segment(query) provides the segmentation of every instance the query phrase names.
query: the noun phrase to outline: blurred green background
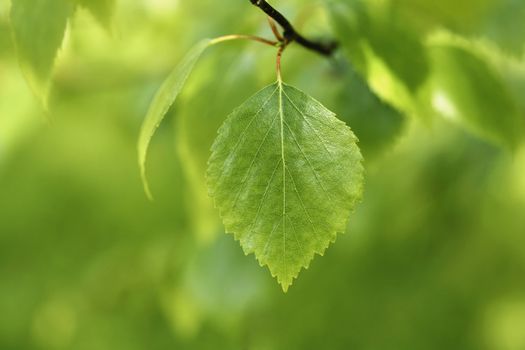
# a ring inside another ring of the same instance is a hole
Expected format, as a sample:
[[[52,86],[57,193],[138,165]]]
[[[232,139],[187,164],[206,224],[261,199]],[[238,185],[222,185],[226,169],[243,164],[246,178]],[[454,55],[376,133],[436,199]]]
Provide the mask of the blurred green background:
[[[136,142],[140,125],[156,88],[187,50],[202,38],[234,33],[270,35],[264,15],[246,0],[157,0],[117,1],[111,24],[104,26],[84,8],[78,8],[71,20],[54,72],[48,114],[31,91],[19,67],[9,22],[10,1],[0,0],[0,349],[371,349],[466,349],[525,350],[525,119],[525,2],[521,0],[400,0],[272,1],[305,33],[313,37],[338,37],[343,50],[330,61],[293,45],[284,54],[283,71],[285,81],[309,93],[346,121],[360,138],[367,169],[364,199],[350,219],[350,227],[322,257],[316,257],[285,295],[266,269],[259,267],[253,256],[246,257],[231,235],[225,235],[207,195],[203,173],[216,130],[231,110],[274,79],[274,50],[255,43],[229,43],[210,49],[198,64],[182,94],[153,141],[148,168],[156,202],[148,202],[142,190],[136,156]]]

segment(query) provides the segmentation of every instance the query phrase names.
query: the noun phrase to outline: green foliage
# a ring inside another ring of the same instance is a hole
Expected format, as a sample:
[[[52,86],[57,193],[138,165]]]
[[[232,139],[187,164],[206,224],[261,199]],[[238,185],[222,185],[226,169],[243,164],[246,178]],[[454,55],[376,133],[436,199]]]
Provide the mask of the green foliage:
[[[429,70],[428,58],[419,34],[404,23],[401,18],[389,15],[387,7],[383,7],[372,2],[368,3],[363,1],[335,3],[331,8],[331,12],[335,27],[344,49],[357,71],[366,78],[373,90],[384,100],[409,114],[414,112],[413,95],[425,81]]]
[[[337,232],[345,232],[348,215],[361,195],[363,176],[362,160],[353,132],[318,102],[296,89],[278,81],[259,92],[232,113],[220,130],[219,136],[213,146],[207,174],[211,195],[215,200],[223,219],[226,231],[233,233],[247,254],[254,253],[261,265],[268,265],[272,275],[277,277],[285,292],[303,267],[307,268],[315,253],[322,255],[329,244],[335,240]]]
[[[226,234],[206,184],[207,161],[218,129],[232,111],[274,78],[275,49],[245,42],[222,45],[200,58],[158,129],[147,159],[148,175],[154,179],[155,203],[149,202],[143,192],[137,165],[137,136],[155,91],[190,46],[204,38],[231,33],[255,34],[269,39],[271,35],[263,14],[245,0],[155,1],[145,0],[112,2],[69,0],[69,6],[56,2],[8,0],[0,1],[0,278],[0,349],[56,350],[229,349],[326,349],[525,350],[525,219],[525,155],[523,130],[525,121],[524,0],[330,0],[331,6],[312,0],[271,1],[306,38],[337,39],[342,48],[329,60],[292,43],[282,55],[282,73],[288,83],[318,100],[353,130],[364,158],[367,179],[362,201],[348,218],[347,232],[295,280],[286,295],[254,257],[246,258],[233,236]],[[41,85],[52,83],[48,114],[53,123],[43,123],[41,106],[25,80],[44,60],[23,56],[19,46],[20,28],[38,33],[25,43],[33,50],[49,51],[48,62],[59,58]],[[303,179],[312,178],[311,168],[290,138],[287,164],[294,164]],[[61,18],[67,38],[43,39]],[[286,193],[292,215],[304,211],[292,193]],[[257,175],[260,196],[270,176],[264,167]],[[259,202],[240,208],[253,217]],[[27,23],[11,14],[25,8]],[[231,215],[251,224],[250,216],[241,217],[240,209]],[[330,204],[323,200],[311,204],[315,210]],[[282,197],[271,207],[281,215]],[[349,180],[336,168],[337,182]],[[232,200],[244,177],[226,198]],[[263,149],[278,152],[278,142]],[[260,138],[265,126],[251,132]],[[304,192],[319,190],[315,183]],[[311,130],[305,124],[298,135]],[[111,15],[111,25],[102,24]]]
[[[428,122],[435,116],[443,117],[457,122],[481,136],[515,150],[522,142],[525,134],[523,114],[514,92],[516,85],[510,85],[494,66],[505,60],[501,53],[490,56],[472,48],[468,40],[437,32],[431,20],[424,26],[416,21],[408,21],[411,8],[434,13],[448,26],[459,32],[478,25],[477,19],[485,14],[481,5],[472,16],[472,22],[462,27],[455,22],[454,16],[437,8],[427,7],[407,1],[396,7],[394,2],[386,4],[370,1],[336,2],[329,9],[345,53],[353,64],[341,63],[344,78],[339,82],[339,92],[334,100],[335,107],[350,125],[354,125],[358,136],[362,138],[365,154],[376,155],[387,148],[400,134],[405,122],[401,114],[420,117]],[[255,162],[262,146],[275,132],[273,123],[262,128],[258,148],[252,151],[236,148],[248,135],[227,131],[232,127],[226,124],[212,150],[222,149],[218,154],[213,154],[209,172],[211,191],[222,214],[226,230],[234,234],[247,254],[254,253],[262,266],[267,265],[286,291],[302,267],[307,267],[315,252],[321,254],[343,225],[331,219],[323,211],[320,217],[336,223],[335,228],[328,229],[319,246],[310,246],[304,242],[303,235],[309,235],[300,224],[297,243],[287,241],[286,228],[288,207],[283,203],[281,216],[264,212],[267,191],[273,186],[262,186],[267,182],[272,183],[279,165],[266,164],[265,171],[256,171],[254,186],[244,186]],[[202,191],[201,174],[207,154],[198,151],[202,145],[209,145],[210,136],[225,112],[221,107],[229,106],[227,89],[223,83],[229,80],[222,65],[215,67],[222,72],[215,74],[221,85],[209,104],[199,105],[181,115],[199,114],[203,120],[183,118],[179,122],[179,154],[187,163],[186,172],[191,181],[191,193],[199,213],[196,217],[196,231],[205,238],[215,225],[214,220],[208,220],[212,206]],[[196,61],[204,49],[200,44],[195,52],[190,53],[164,84],[151,105],[139,140],[139,161],[146,193],[151,197],[145,174],[145,161],[151,137],[179,93]],[[240,110],[259,107],[264,112],[267,106],[254,96]],[[282,197],[286,198],[286,163],[283,154],[281,162],[284,175],[282,181]],[[194,123],[207,123],[206,133],[195,132]],[[289,206],[296,210],[303,200],[296,190],[299,201]],[[281,251],[274,247],[274,241],[283,241]],[[311,236],[320,237],[313,223]],[[350,211],[355,199],[345,201]],[[245,159],[237,153],[242,152],[252,156]],[[279,210],[274,203],[267,206],[275,211]],[[314,149],[309,157],[321,156]],[[278,85],[279,96],[287,94]],[[310,213],[304,209],[305,220],[309,220]],[[344,211],[336,212],[336,216],[345,217]],[[212,42],[224,42],[224,36]],[[265,103],[275,100],[273,95]],[[298,221],[300,217],[294,217],[291,222]],[[265,118],[275,122],[276,117]],[[266,188],[262,193],[256,191],[261,188]],[[286,138],[281,131],[281,141]],[[272,113],[271,103],[267,112]]]
[[[523,65],[512,63],[517,59],[509,57],[488,40],[470,39],[452,33],[478,33],[487,19],[487,11],[497,6],[493,1],[487,0],[475,7],[464,3],[455,10],[448,2],[424,2],[417,0],[399,0],[384,6],[372,1],[335,2],[330,8],[335,28],[343,43],[346,55],[353,64],[357,73],[366,80],[372,90],[384,101],[409,116],[417,116],[428,122],[438,116],[461,124],[468,130],[490,141],[514,150],[523,143],[525,136],[525,113],[520,107],[523,94],[522,89],[514,83],[509,83],[509,73],[505,67]],[[512,31],[512,38],[519,38],[519,31]],[[452,31],[444,31],[438,23]],[[359,138],[359,127],[355,127]],[[423,17],[415,16],[415,12]]]
[[[372,159],[382,154],[395,144],[395,140],[400,137],[404,128],[406,120],[403,115],[394,108],[381,100],[370,89],[366,83],[349,65],[345,65],[342,69],[341,73],[344,77],[341,82],[334,104],[334,108],[338,115],[347,125],[351,125],[352,129],[359,137],[359,146],[366,160],[367,159]]]
[[[35,93],[46,107],[47,101],[49,86],[56,55],[62,44],[68,20],[74,10],[74,6],[70,0],[13,0],[11,10],[11,22],[16,46],[22,69],[28,82]]]
[[[525,115],[518,109],[518,100],[514,99],[511,92],[500,74],[476,52],[471,48],[456,44],[453,39],[446,39],[434,40],[429,46],[429,51],[432,58],[433,70],[429,85],[430,89],[430,100],[426,103],[433,106],[441,116],[463,124],[469,129],[485,137],[515,150],[523,141],[525,134]]]
[[[148,183],[146,175],[146,158],[150,142],[156,130],[164,118],[170,107],[178,96],[184,85],[195,64],[205,50],[210,44],[211,40],[203,40],[191,50],[187,54],[180,64],[175,67],[175,68],[164,82],[155,96],[149,108],[148,112],[141,129],[139,139],[138,150],[139,164],[143,183],[145,191],[149,198],[153,199]]]

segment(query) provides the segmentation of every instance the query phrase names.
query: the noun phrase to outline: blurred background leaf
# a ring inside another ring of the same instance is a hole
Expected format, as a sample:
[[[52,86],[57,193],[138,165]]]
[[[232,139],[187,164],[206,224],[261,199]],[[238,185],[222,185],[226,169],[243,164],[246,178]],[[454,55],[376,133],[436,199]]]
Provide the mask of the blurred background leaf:
[[[516,88],[507,86],[502,75],[498,73],[496,68],[470,45],[462,41],[456,42],[453,38],[445,36],[430,41],[429,50],[433,63],[433,70],[430,82],[430,100],[425,102],[430,105],[442,116],[459,122],[488,138],[514,149],[522,142],[525,135],[525,115],[519,108],[520,98],[515,99],[511,90]],[[500,62],[506,58],[500,57]]]
[[[11,8],[11,23],[16,46],[21,66],[28,83],[45,107],[47,106],[48,91],[52,72],[57,53],[62,44],[68,21],[74,10],[74,5],[68,0],[13,0]]]
[[[339,71],[342,77],[339,83],[340,84],[338,92],[335,96],[334,109],[339,118],[340,118],[352,127],[359,139],[359,146],[366,160],[370,161],[387,151],[389,147],[393,147],[395,141],[402,135],[406,122],[404,116],[394,108],[381,100],[379,97],[372,92],[364,80],[353,70],[352,66],[342,61]]]

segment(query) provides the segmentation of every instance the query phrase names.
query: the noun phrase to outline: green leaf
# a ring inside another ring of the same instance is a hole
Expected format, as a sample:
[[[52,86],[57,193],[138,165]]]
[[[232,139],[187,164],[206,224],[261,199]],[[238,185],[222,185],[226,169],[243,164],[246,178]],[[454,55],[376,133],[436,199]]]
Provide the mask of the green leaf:
[[[181,91],[185,83],[195,64],[205,50],[213,42],[206,38],[190,50],[179,64],[175,68],[164,82],[156,94],[149,108],[148,112],[141,128],[138,145],[138,157],[142,180],[146,194],[150,200],[153,198],[148,184],[146,173],[146,161],[148,149],[152,138],[156,130],[164,118],[169,109]]]
[[[111,21],[115,10],[116,0],[78,0],[79,4],[89,10],[92,14],[108,31],[111,27]]]
[[[307,268],[315,253],[322,255],[331,242],[335,241],[337,232],[345,232],[348,216],[361,196],[363,180],[362,156],[356,144],[357,139],[349,128],[318,102],[302,92],[279,81],[262,90],[233,112],[220,129],[218,137],[213,146],[207,174],[209,191],[219,209],[227,232],[234,234],[246,254],[254,253],[261,266],[268,266],[272,275],[276,277],[285,292],[303,267]]]
[[[406,118],[401,115],[398,111],[378,98],[370,89],[364,80],[348,65],[345,69],[347,70],[343,76],[343,83],[340,88],[335,100],[334,109],[342,120],[352,127],[353,131],[359,139],[359,145],[362,153],[367,160],[379,155],[390,147],[393,143],[395,139],[399,137],[405,126]]]
[[[56,55],[62,44],[68,20],[74,10],[74,4],[69,0],[13,0],[10,14],[16,48],[24,75],[33,91],[46,107],[50,80]]]
[[[330,7],[330,11],[334,26],[345,53],[353,64],[357,72],[367,81],[371,88],[380,98],[406,113],[411,113],[415,112],[414,101],[414,96],[425,81],[429,72],[429,64],[425,49],[418,31],[411,27],[400,17],[392,16],[390,5],[357,0],[353,1],[333,3]]]
[[[512,88],[501,73],[496,68],[496,59],[484,54],[482,50],[476,50],[475,45],[469,45],[467,41],[445,34],[436,34],[429,42],[429,51],[431,55],[433,64],[433,72],[426,93],[426,104],[432,106],[436,114],[458,123],[476,134],[512,149],[516,149],[523,141],[525,134],[525,121],[520,110],[520,98],[514,94]]]

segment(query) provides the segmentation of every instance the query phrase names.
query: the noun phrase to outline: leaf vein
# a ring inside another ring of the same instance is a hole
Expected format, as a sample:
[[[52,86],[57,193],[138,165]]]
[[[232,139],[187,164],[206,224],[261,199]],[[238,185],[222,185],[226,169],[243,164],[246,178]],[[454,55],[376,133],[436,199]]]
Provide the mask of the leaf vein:
[[[270,132],[272,129],[274,124],[277,119],[277,113],[276,115],[272,121],[270,126],[263,139],[259,145],[255,155],[254,156],[246,173],[237,192],[232,208],[234,209],[236,206],[239,198],[249,177],[250,174],[253,167],[262,147],[266,141]]]
[[[311,163],[310,159],[307,157],[304,151],[298,141],[294,133],[288,124],[288,123],[284,122],[284,123],[290,132],[291,135],[295,143],[311,169],[318,184],[319,184],[327,198],[331,201],[332,199],[329,193],[324,186],[320,178],[320,176]]]
[[[310,213],[307,210],[301,195],[300,194],[298,190],[293,176],[290,170],[287,168],[291,180],[295,191],[296,193],[302,208],[314,232],[315,237],[318,243],[319,243],[319,239],[318,237],[319,235],[311,217]]]
[[[240,145],[242,140],[243,140],[246,133],[249,129],[252,124],[255,120],[258,117],[275,94],[277,90],[277,88],[276,88],[269,97],[262,105],[260,109],[254,114],[252,118],[239,137],[233,149],[224,162],[227,165],[236,154]],[[222,180],[226,172],[224,170],[219,177],[217,181],[218,185],[222,184]]]
[[[283,91],[283,92],[287,99],[291,104],[299,113],[305,121],[309,127],[313,130],[316,136],[321,142],[324,148],[328,154],[331,160],[333,161],[332,153],[328,148],[326,145],[325,141],[321,136],[316,128],[314,128],[308,119],[306,114],[298,108],[298,107],[292,100],[284,90]]]
[[[276,173],[278,168],[281,163],[281,160],[279,160],[268,182],[258,207],[254,220],[250,226],[249,230],[248,231],[248,235],[252,230],[253,228],[256,224],[258,220],[264,201],[266,198],[268,191]]]

